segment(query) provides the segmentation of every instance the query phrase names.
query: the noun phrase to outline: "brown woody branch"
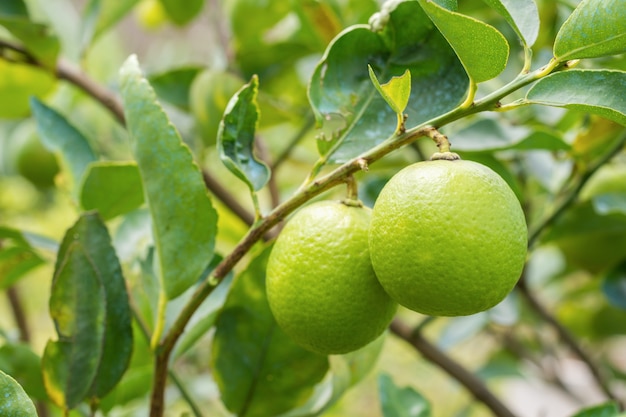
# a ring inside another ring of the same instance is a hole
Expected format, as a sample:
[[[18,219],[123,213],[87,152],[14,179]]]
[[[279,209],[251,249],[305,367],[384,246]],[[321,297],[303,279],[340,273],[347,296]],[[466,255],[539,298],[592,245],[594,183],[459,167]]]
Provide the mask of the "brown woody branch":
[[[461,383],[476,399],[484,404],[493,412],[494,416],[501,417],[515,417],[515,414],[510,410],[489,390],[485,383],[445,353],[432,344],[418,331],[416,331],[405,323],[396,318],[392,322],[389,329],[397,336],[407,342],[423,355],[422,356],[443,370],[453,378]]]

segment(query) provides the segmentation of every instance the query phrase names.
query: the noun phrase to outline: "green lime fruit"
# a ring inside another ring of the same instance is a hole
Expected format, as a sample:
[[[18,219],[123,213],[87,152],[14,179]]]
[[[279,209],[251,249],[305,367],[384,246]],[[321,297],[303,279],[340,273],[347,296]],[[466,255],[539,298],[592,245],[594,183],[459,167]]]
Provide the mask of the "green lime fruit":
[[[470,315],[494,307],[512,290],[520,276],[525,262],[527,249],[527,230],[523,211],[515,195],[503,179],[488,167],[471,161],[457,160],[435,160],[411,165],[398,172],[382,189],[373,209],[369,241],[373,267],[380,282],[390,296],[400,304],[410,309],[427,315],[444,316]]]
[[[36,186],[40,188],[48,188],[54,186],[56,176],[59,172],[60,168],[55,155],[43,146],[33,126],[27,125],[15,134],[14,138],[16,142],[14,149],[15,155],[15,168],[19,174]]]
[[[295,342],[308,349],[323,354],[336,354],[345,353],[359,349],[375,339],[385,330],[395,313],[397,305],[385,292],[377,280],[371,264],[368,246],[368,233],[371,215],[371,209],[337,202],[326,201],[312,204],[298,211],[287,224],[277,239],[269,258],[267,269],[267,294],[270,307],[278,324]]]
[[[156,30],[163,26],[168,20],[168,16],[166,11],[162,4],[159,0],[142,0],[136,7],[135,12],[137,20],[143,29],[152,30]]]

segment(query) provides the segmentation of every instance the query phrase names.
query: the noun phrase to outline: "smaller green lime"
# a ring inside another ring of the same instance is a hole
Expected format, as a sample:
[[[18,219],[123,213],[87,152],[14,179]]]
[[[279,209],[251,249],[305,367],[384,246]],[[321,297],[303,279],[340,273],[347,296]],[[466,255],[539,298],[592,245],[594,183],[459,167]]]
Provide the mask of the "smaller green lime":
[[[339,354],[356,350],[371,342],[385,330],[396,311],[397,305],[385,292],[376,278],[371,264],[368,246],[368,234],[371,210],[367,208],[348,205],[338,202],[325,201],[312,204],[298,211],[287,224],[279,236],[270,255],[267,270],[267,294],[270,307],[278,324],[295,342],[308,349],[323,354]]]

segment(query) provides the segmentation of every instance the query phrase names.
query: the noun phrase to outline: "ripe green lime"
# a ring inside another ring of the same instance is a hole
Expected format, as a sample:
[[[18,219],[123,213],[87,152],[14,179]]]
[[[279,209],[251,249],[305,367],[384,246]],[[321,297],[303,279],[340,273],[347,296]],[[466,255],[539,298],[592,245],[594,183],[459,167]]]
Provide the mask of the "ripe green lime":
[[[517,198],[503,179],[490,169],[473,161],[455,160],[437,160],[413,164],[398,172],[383,188],[374,206],[369,240],[372,263],[379,281],[391,297],[407,308],[428,315],[449,316],[470,315],[495,306],[511,291],[519,278],[526,259],[527,231],[524,215]]]
[[[371,264],[368,246],[368,232],[371,215],[371,209],[348,205],[338,202],[325,201],[309,205],[297,212],[281,232],[271,252],[267,268],[267,294],[270,307],[278,324],[295,342],[308,349],[323,354],[336,354],[354,351],[372,341],[384,331],[395,313],[397,305],[385,292],[377,280]]]

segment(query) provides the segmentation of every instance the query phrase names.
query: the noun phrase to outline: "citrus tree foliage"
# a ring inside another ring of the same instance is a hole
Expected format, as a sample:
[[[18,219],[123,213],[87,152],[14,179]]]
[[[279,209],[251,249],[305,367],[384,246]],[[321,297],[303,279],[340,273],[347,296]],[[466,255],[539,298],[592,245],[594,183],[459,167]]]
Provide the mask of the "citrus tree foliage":
[[[0,414],[4,416],[169,415],[264,417],[346,416],[551,415],[597,417],[625,415],[626,256],[626,9],[623,0],[385,0],[244,0],[179,2],[172,0],[0,1],[0,288],[4,298],[0,320]],[[528,251],[523,272],[510,296],[490,310],[456,318],[430,317],[399,308],[388,330],[370,344],[347,354],[325,356],[302,348],[279,327],[266,297],[266,267],[274,240],[291,213],[314,199],[361,201],[370,208],[388,179],[407,165],[451,150],[490,168],[505,180],[521,204],[528,226]],[[535,400],[519,402],[514,386]],[[556,398],[565,398],[563,408],[556,408]],[[580,372],[570,381],[572,366]]]

